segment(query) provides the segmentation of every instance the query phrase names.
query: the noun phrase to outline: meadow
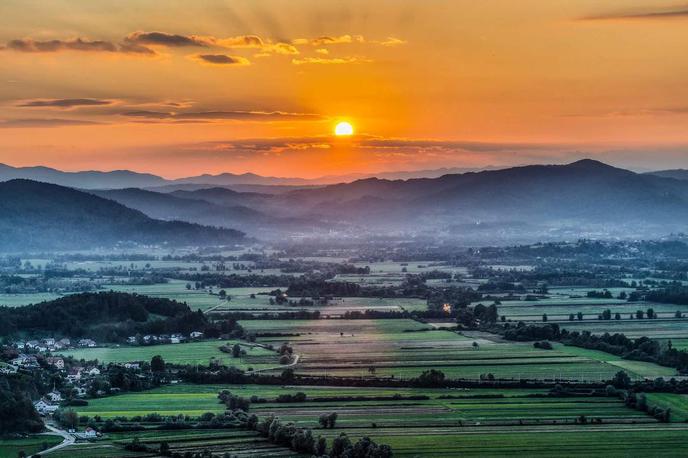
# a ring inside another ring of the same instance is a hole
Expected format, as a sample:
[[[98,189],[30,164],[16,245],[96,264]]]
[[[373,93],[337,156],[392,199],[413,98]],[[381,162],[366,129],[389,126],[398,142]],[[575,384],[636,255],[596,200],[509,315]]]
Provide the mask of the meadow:
[[[28,456],[53,446],[63,441],[62,437],[52,435],[42,434],[40,435],[33,435],[27,438],[15,439],[0,439],[0,458],[14,458],[18,456],[20,452],[24,452]]]
[[[395,456],[439,455],[446,456],[506,456],[526,453],[530,456],[553,456],[553,448],[557,450],[556,456],[592,456],[601,450],[610,451],[609,456],[646,456],[651,446],[663,456],[677,456],[675,447],[688,438],[688,427],[659,424],[645,413],[627,408],[617,397],[575,397],[558,398],[545,395],[546,390],[452,389],[417,388],[413,389],[235,385],[177,385],[158,388],[145,393],[131,393],[90,401],[89,406],[78,408],[79,415],[108,417],[141,415],[154,412],[169,415],[181,414],[195,416],[205,412],[223,412],[224,406],[217,400],[217,393],[225,388],[243,397],[257,396],[269,401],[251,405],[250,411],[261,417],[274,414],[285,420],[313,428],[316,437],[321,434],[331,439],[343,431],[354,439],[367,435],[393,447]],[[108,434],[107,442],[117,447],[137,436],[143,443],[152,444],[165,440],[176,450],[199,445],[203,441],[216,452],[228,447],[240,456],[248,456],[249,444],[253,442],[252,456],[270,456],[263,453],[278,453],[250,431],[183,431],[177,432],[145,431],[125,434]],[[401,396],[422,395],[428,398],[419,400],[363,400],[317,401],[323,396],[390,396],[396,394]],[[321,413],[338,412],[336,428],[324,430],[318,425],[317,419]],[[282,403],[272,402],[278,395],[306,392],[307,400],[302,402]],[[81,455],[78,447],[73,448],[77,456],[116,456],[98,454],[108,448],[95,449],[81,446],[95,454]],[[577,421],[582,415],[595,424],[581,424]],[[595,449],[593,441],[603,441]],[[620,449],[617,440],[624,444]]]
[[[632,378],[674,375],[675,370],[650,363],[628,362],[607,353],[589,351],[558,345],[552,350],[535,349],[531,343],[505,342],[494,336],[481,334],[474,337],[440,329],[408,319],[356,320],[333,319],[329,320],[243,320],[239,322],[248,330],[258,333],[257,341],[275,346],[287,341],[301,358],[293,370],[300,374],[352,376],[393,376],[399,378],[413,378],[432,368],[439,369],[449,377],[477,379],[482,375],[491,374],[497,378],[515,378],[591,380],[607,380],[623,368]],[[261,337],[260,333],[283,334],[275,337],[271,336]]]
[[[200,364],[207,365],[213,360],[227,365],[231,365],[243,369],[261,369],[279,366],[278,356],[276,352],[254,345],[243,342],[220,340],[205,341],[184,343],[140,346],[119,346],[75,349],[63,351],[59,354],[72,357],[78,360],[97,360],[102,363],[120,363],[136,361],[150,361],[153,356],[160,355],[167,362],[178,364]],[[220,347],[224,345],[231,347],[238,342],[247,354],[239,358],[233,358],[231,354],[220,351]]]

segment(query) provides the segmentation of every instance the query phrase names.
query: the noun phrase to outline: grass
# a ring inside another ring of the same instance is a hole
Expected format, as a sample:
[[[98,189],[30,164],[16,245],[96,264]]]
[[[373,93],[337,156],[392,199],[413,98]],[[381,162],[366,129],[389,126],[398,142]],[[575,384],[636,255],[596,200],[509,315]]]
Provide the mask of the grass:
[[[498,378],[564,379],[607,380],[623,368],[634,378],[666,376],[676,373],[671,369],[649,363],[625,361],[610,354],[557,345],[554,350],[535,349],[530,343],[509,342],[464,336],[451,331],[433,329],[428,325],[405,319],[369,320],[339,320],[248,320],[240,322],[248,331],[286,334],[278,337],[259,337],[258,341],[275,345],[287,340],[301,357],[295,371],[302,374],[352,376],[367,376],[371,375],[413,378],[432,368],[439,369],[452,378],[478,378],[483,374],[491,373]],[[479,343],[479,349],[473,348],[473,342]]]
[[[121,363],[135,361],[150,361],[153,356],[160,355],[167,362],[179,364],[208,364],[212,358],[225,364],[245,369],[249,367],[256,369],[268,368],[279,365],[278,356],[275,352],[256,346],[251,346],[240,342],[247,355],[240,358],[233,358],[230,354],[220,351],[219,347],[223,345],[231,346],[237,342],[220,340],[207,341],[172,344],[141,346],[129,346],[86,348],[62,351],[61,354],[79,359],[92,360],[96,359],[103,363]]]
[[[382,433],[371,431],[373,439],[390,445],[397,457],[425,456],[499,458],[509,456],[546,457],[589,457],[624,458],[656,456],[669,457],[685,457],[685,444],[688,439],[688,430],[682,430],[655,428],[648,430],[644,427],[636,428],[625,426],[619,428],[611,427],[568,426],[564,428],[535,428],[529,431],[514,431],[514,429],[489,430],[479,429],[463,431],[438,431],[427,434],[410,434],[402,430]]]
[[[182,414],[192,416],[197,416],[207,412],[219,413],[225,411],[225,406],[219,403],[216,394],[225,389],[244,397],[256,396],[268,399],[275,398],[282,394],[304,392],[311,398],[335,396],[391,396],[398,393],[403,396],[418,395],[427,395],[434,398],[444,395],[455,395],[469,396],[478,394],[487,395],[504,392],[493,389],[455,390],[451,389],[391,388],[329,387],[250,385],[200,385],[180,384],[166,386],[145,392],[120,394],[115,396],[90,400],[88,406],[78,407],[78,414],[92,416],[98,415],[104,418],[123,416],[130,417],[154,412],[164,415],[173,415]],[[544,393],[545,390],[510,390],[505,394],[509,396],[522,396],[535,393]],[[326,405],[320,402],[318,406]]]
[[[47,448],[49,448],[62,442],[62,437],[51,435],[35,435],[27,438],[17,439],[0,439],[0,458],[16,458],[22,450],[28,456],[37,453]]]
[[[4,294],[0,294],[0,306],[16,307],[33,304],[56,299],[62,297],[61,295],[52,293],[38,293],[16,294]]]
[[[669,408],[671,409],[671,422],[684,422],[688,421],[688,395],[684,394],[658,393],[647,393],[646,398],[649,406],[657,406],[664,409]]]

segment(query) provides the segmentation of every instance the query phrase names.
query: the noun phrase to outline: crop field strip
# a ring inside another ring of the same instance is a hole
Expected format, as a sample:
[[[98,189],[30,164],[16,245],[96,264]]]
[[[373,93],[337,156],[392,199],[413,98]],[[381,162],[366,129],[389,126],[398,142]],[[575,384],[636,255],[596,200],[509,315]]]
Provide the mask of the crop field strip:
[[[449,377],[478,379],[482,374],[492,373],[496,378],[581,379],[598,380],[611,377],[623,367],[634,378],[675,374],[673,370],[649,363],[632,362],[601,352],[579,352],[559,345],[555,350],[534,349],[530,343],[500,343],[484,339],[473,339],[447,330],[430,330],[429,326],[410,320],[266,320],[249,320],[240,322],[246,329],[286,335],[273,337],[258,337],[258,341],[275,345],[288,341],[300,358],[295,370],[299,374],[350,376],[368,376],[373,372],[378,376],[413,377],[430,368],[439,368]],[[472,345],[476,341],[479,346],[477,350]]]
[[[396,456],[412,456],[422,453],[446,456],[506,456],[527,453],[531,456],[551,456],[552,448],[562,446],[560,456],[594,456],[591,437],[604,441],[604,450],[617,440],[635,443],[649,434],[649,443],[668,452],[661,456],[672,456],[672,447],[688,439],[688,426],[660,424],[642,412],[628,408],[616,397],[577,398],[531,397],[536,393],[544,394],[544,390],[444,389],[410,389],[315,387],[286,387],[247,385],[179,385],[159,388],[146,393],[127,394],[95,400],[87,407],[78,409],[80,415],[100,415],[106,418],[135,413],[127,410],[137,405],[144,411],[166,404],[171,407],[169,411],[187,415],[195,414],[191,407],[208,407],[207,411],[221,412],[225,407],[217,400],[217,393],[224,388],[247,398],[253,395],[269,399],[282,394],[304,391],[310,399],[335,396],[427,395],[427,400],[306,401],[297,403],[258,403],[252,405],[251,412],[262,416],[274,413],[282,419],[313,427],[316,435],[323,434],[331,438],[345,431],[352,439],[366,435],[392,446]],[[240,456],[279,456],[280,451],[247,431],[200,431],[156,431],[110,434],[108,440],[114,445],[121,445],[137,435],[142,443],[156,445],[163,440],[169,442],[173,451],[182,451],[205,443],[216,453],[229,451]],[[317,427],[318,415],[334,411],[339,413],[336,429],[323,431]],[[623,453],[609,456],[640,456],[649,449],[642,444],[638,447],[621,447]],[[580,415],[602,419],[602,424],[579,425],[574,422]],[[442,396],[464,397],[448,400]],[[507,397],[489,398],[500,393]]]
[[[269,368],[280,365],[277,353],[263,348],[259,346],[238,342],[248,355],[238,358],[233,358],[231,354],[220,351],[221,346],[226,345],[230,347],[238,341],[213,340],[206,341],[174,344],[88,348],[62,351],[60,354],[71,356],[77,359],[91,360],[96,359],[104,363],[121,363],[135,361],[149,361],[154,355],[161,355],[166,362],[181,364],[208,364],[212,359],[244,369],[250,367],[254,369]]]

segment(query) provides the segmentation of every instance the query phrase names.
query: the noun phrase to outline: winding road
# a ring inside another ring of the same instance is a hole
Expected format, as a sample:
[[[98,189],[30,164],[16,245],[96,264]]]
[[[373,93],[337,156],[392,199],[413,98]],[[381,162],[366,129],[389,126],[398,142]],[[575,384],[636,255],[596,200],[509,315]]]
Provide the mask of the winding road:
[[[57,445],[42,451],[39,454],[42,456],[48,454],[66,447],[75,443],[75,439],[73,435],[69,434],[67,431],[61,430],[51,425],[46,424],[46,429],[47,429],[55,434],[60,436],[64,438],[63,442]]]

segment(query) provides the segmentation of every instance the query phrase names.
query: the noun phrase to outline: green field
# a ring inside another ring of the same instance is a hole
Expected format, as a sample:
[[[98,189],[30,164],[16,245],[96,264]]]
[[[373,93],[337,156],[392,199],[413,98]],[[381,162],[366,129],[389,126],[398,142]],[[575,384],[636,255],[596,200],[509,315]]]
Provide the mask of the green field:
[[[221,412],[225,407],[217,400],[217,393],[224,388],[244,397],[256,396],[267,399],[266,403],[251,404],[250,411],[261,417],[274,413],[282,419],[313,428],[315,436],[323,434],[330,439],[344,431],[354,439],[366,435],[392,446],[395,456],[562,456],[593,456],[601,450],[611,457],[639,456],[682,456],[678,445],[688,439],[688,427],[660,424],[642,412],[628,408],[617,397],[574,397],[560,398],[544,396],[545,390],[348,388],[336,387],[232,385],[176,385],[163,387],[143,393],[131,393],[90,401],[90,406],[79,408],[79,415],[108,417],[140,415],[153,412],[169,415],[183,414],[193,416],[206,412]],[[276,450],[259,448],[270,446],[249,431],[199,431],[172,432],[152,431],[108,435],[107,441],[116,447],[136,436],[149,445],[166,439],[173,447],[210,445],[214,451],[229,450],[242,456],[263,456]],[[348,400],[318,402],[318,398],[325,396],[391,396],[427,395],[427,400]],[[317,425],[318,415],[331,412],[338,412],[337,428],[324,430]],[[305,392],[308,400],[298,403],[272,403],[279,394]],[[106,448],[96,449],[91,446],[78,446],[72,456],[109,456]],[[597,423],[584,425],[576,424],[581,415]],[[249,454],[249,438],[253,438],[255,449]]]
[[[647,393],[646,398],[649,406],[657,406],[663,409],[670,408],[671,410],[671,422],[688,422],[688,395],[684,394],[660,393]]]
[[[140,454],[125,451],[122,447],[135,437],[139,438],[140,443],[153,447],[158,448],[163,441],[168,443],[171,451],[183,455],[188,451],[195,453],[204,450],[208,450],[216,456],[221,456],[226,452],[231,452],[231,456],[241,458],[250,458],[258,456],[267,457],[283,457],[300,456],[285,448],[274,445],[253,431],[235,430],[183,430],[181,431],[140,431],[128,433],[116,433],[108,434],[106,439],[90,443],[78,444],[48,455],[54,458],[97,458],[132,457],[140,456],[145,457],[154,456],[147,453]]]
[[[202,364],[207,365],[212,359],[221,363],[245,369],[250,368],[261,369],[279,366],[278,356],[275,352],[261,347],[240,342],[247,355],[240,358],[233,358],[230,354],[220,351],[219,347],[223,345],[233,346],[236,341],[213,340],[207,341],[172,344],[140,346],[130,346],[87,348],[63,351],[61,354],[79,359],[92,360],[96,359],[103,363],[121,363],[135,361],[150,361],[153,356],[158,355],[162,356],[165,361],[178,364]]]
[[[621,333],[630,338],[636,338],[645,336],[650,338],[665,339],[685,338],[688,327],[688,319],[669,320],[656,319],[654,320],[611,320],[603,321],[599,320],[579,321],[567,321],[558,323],[561,327],[570,331],[589,331],[594,334],[611,333]]]
[[[473,389],[469,390],[405,388],[368,388],[346,387],[243,385],[197,385],[182,384],[166,386],[145,392],[123,394],[115,396],[90,400],[88,406],[78,408],[79,415],[98,416],[105,418],[124,416],[128,417],[154,412],[164,415],[173,415],[182,414],[192,416],[197,416],[205,412],[219,413],[226,409],[218,400],[217,394],[224,389],[245,397],[256,396],[267,398],[274,398],[282,394],[304,392],[311,398],[330,396],[390,396],[397,394],[404,396],[417,395],[428,395],[434,398],[442,395],[469,396],[478,394],[487,395],[504,392],[493,389]],[[506,396],[523,395],[546,392],[546,390],[510,390]],[[257,405],[261,410],[265,405]],[[321,402],[317,405],[327,405]]]
[[[407,298],[383,298],[349,297],[333,299],[323,306],[301,306],[269,304],[269,296],[257,296],[254,300],[247,295],[236,300],[232,293],[233,299],[210,310],[214,312],[283,312],[293,312],[297,310],[319,311],[323,317],[328,316],[338,317],[347,312],[356,311],[363,312],[367,310],[388,311],[417,311],[426,309],[427,305],[425,299]],[[273,288],[266,288],[273,291]]]
[[[567,425],[563,427],[493,428],[464,428],[460,431],[455,430],[438,430],[427,433],[410,433],[404,429],[381,432],[371,430],[359,432],[358,434],[369,434],[373,439],[390,445],[397,457],[435,456],[454,457],[499,458],[509,456],[521,456],[546,458],[555,457],[599,457],[612,458],[685,457],[685,445],[688,441],[688,430],[684,428],[680,429],[668,426],[654,426],[650,428],[644,425],[604,426],[575,426]]]
[[[452,378],[478,378],[483,374],[491,373],[498,378],[568,379],[579,380],[608,380],[623,367],[633,378],[674,375],[674,370],[648,363],[631,363],[603,352],[579,351],[573,348],[558,346],[553,350],[536,349],[529,343],[505,342],[482,335],[474,338],[458,334],[452,331],[435,329],[428,325],[405,319],[385,320],[245,320],[240,322],[248,331],[282,333],[286,336],[270,337],[257,337],[259,342],[277,345],[287,340],[301,358],[295,368],[296,373],[307,374],[351,376],[366,376],[371,375],[410,378],[432,368],[439,369]],[[473,342],[478,342],[478,350],[473,346]]]
[[[50,293],[28,293],[26,294],[0,294],[0,306],[14,307],[28,305],[56,299],[63,296],[58,294]]]
[[[22,439],[0,439],[0,458],[16,458],[22,450],[28,456],[35,453],[63,442],[62,436],[47,435],[36,435]]]

